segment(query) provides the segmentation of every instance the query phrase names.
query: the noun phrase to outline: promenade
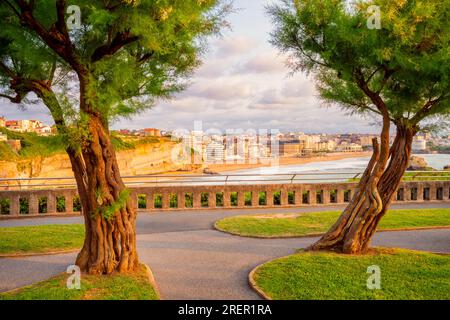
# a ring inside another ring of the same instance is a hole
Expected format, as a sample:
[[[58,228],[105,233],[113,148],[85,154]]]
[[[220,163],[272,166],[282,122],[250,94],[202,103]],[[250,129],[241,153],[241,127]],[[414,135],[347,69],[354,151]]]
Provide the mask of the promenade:
[[[272,259],[291,254],[313,242],[316,238],[272,239],[259,239],[238,237],[217,231],[213,226],[214,222],[225,217],[244,214],[276,213],[281,212],[291,213],[335,210],[342,209],[342,206],[326,206],[282,209],[215,210],[196,213],[192,211],[163,212],[150,214],[142,213],[138,217],[137,228],[138,251],[141,261],[149,265],[153,271],[163,299],[260,299],[247,285],[247,275],[255,266]],[[77,253],[67,254],[0,259],[0,292],[9,290],[43,280],[66,270],[67,266],[73,263]],[[373,246],[399,247],[410,249],[450,253],[450,229],[445,229],[432,230],[388,232],[377,233],[373,242]],[[51,218],[8,220],[0,221],[0,227],[52,224],[65,224],[82,223],[82,217],[72,217],[64,218],[55,217]],[[434,203],[393,205],[395,209],[444,207],[450,209],[450,204]]]

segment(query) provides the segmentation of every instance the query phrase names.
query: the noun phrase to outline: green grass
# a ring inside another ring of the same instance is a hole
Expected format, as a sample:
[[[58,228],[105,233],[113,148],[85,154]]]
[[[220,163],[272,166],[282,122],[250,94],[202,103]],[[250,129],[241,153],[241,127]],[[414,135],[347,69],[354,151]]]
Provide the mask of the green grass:
[[[402,179],[404,181],[446,181],[450,180],[450,171],[448,172],[438,172],[432,171],[435,169],[430,168],[424,172],[413,172],[413,171],[405,173]],[[353,178],[348,180],[348,182],[359,182],[360,178],[353,179]]]
[[[328,230],[337,219],[341,213],[340,211],[323,212],[296,214],[258,215],[249,215],[225,218],[216,222],[216,227],[220,230],[234,234],[252,237],[287,237],[304,236],[310,234],[322,233]],[[379,230],[386,229],[397,229],[406,228],[450,226],[450,209],[417,209],[411,210],[390,210],[381,221],[379,226]]]
[[[0,254],[33,253],[42,253],[61,250],[78,249],[82,247],[84,236],[84,225],[50,225],[36,226],[14,227],[0,227]]]
[[[423,173],[409,172],[405,173],[404,178],[403,176],[403,181],[443,181],[450,180],[450,172],[438,172],[428,171],[430,172]]]
[[[158,295],[148,280],[144,266],[140,266],[140,270],[133,274],[116,274],[105,276],[81,275],[81,286],[80,290],[73,289],[73,290],[68,289],[66,285],[68,274],[63,274],[41,282],[9,292],[4,293],[0,293],[0,300],[159,300]]]
[[[408,299],[413,300],[450,299],[450,255],[440,255],[422,252],[392,249],[379,249],[371,254],[363,256],[343,255],[331,253],[300,253],[269,262],[258,268],[254,277],[258,287],[270,297],[276,300],[319,300],[338,299],[361,300],[399,300]],[[381,290],[368,290],[367,285],[367,279],[371,276],[367,272],[367,268],[373,265],[379,266],[381,271]]]

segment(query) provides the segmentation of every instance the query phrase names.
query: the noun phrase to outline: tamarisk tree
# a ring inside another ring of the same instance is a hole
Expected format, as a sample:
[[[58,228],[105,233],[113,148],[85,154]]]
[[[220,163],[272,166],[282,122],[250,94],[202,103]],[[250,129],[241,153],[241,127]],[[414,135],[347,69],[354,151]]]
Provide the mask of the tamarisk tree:
[[[183,89],[189,76],[199,64],[199,56],[204,46],[204,37],[218,33],[225,23],[223,16],[230,6],[215,0],[81,0],[74,1],[56,0],[1,0],[0,5],[0,96],[14,103],[29,104],[38,98],[50,111],[60,135],[64,137],[67,145],[66,150],[71,162],[82,206],[85,223],[85,242],[75,262],[82,270],[93,274],[109,274],[113,272],[130,272],[135,270],[138,264],[135,228],[136,214],[135,203],[136,199],[132,199],[121,178],[109,130],[110,123],[118,118],[132,116],[152,106],[159,99],[164,99]]]
[[[308,249],[313,250],[327,250],[355,254],[365,253],[381,219],[386,213],[396,193],[410,159],[413,137],[420,131],[436,125],[446,126],[450,109],[450,0],[374,0],[349,2],[341,0],[285,0],[282,4],[270,6],[268,11],[274,21],[275,29],[272,35],[272,43],[282,51],[290,56],[288,63],[293,72],[301,71],[313,74],[319,94],[325,103],[337,105],[352,113],[372,115],[378,118],[382,124],[380,138],[373,141],[373,155],[359,183],[357,190],[348,206],[337,221],[325,235]],[[391,145],[390,130],[396,128],[396,136]],[[379,28],[374,28],[373,19],[379,19]],[[381,16],[373,16],[378,10]]]

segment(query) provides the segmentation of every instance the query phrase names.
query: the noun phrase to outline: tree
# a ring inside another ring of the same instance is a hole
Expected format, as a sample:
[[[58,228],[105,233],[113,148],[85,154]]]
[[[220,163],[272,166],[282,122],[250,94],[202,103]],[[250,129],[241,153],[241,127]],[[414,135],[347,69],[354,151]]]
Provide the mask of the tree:
[[[270,6],[268,11],[274,22],[275,30],[272,35],[272,43],[289,56],[289,64],[293,72],[302,71],[313,74],[321,98],[328,104],[335,104],[352,113],[374,115],[382,120],[382,129],[379,140],[375,139],[373,143],[374,152],[367,168],[350,203],[337,221],[321,239],[307,249],[312,250],[329,250],[357,254],[367,252],[372,237],[382,217],[386,214],[408,165],[413,137],[421,130],[427,130],[432,125],[446,125],[450,111],[450,53],[449,44],[450,24],[450,0],[379,0],[357,1],[352,4],[342,0],[285,0],[283,4]],[[378,7],[380,11],[381,28],[371,28]],[[396,136],[390,147],[391,123],[396,126]]]
[[[138,264],[135,228],[136,214],[135,203],[121,178],[109,131],[110,123],[120,117],[128,117],[152,106],[159,99],[165,99],[184,88],[188,77],[199,64],[199,55],[203,50],[205,36],[216,34],[224,24],[223,16],[229,7],[218,0],[79,0],[69,6],[65,0],[26,1],[22,0],[3,0],[0,5],[0,82],[1,96],[14,103],[29,104],[38,98],[49,110],[60,134],[64,136],[82,204],[86,233],[83,247],[76,260],[76,264],[84,271],[93,274],[109,274],[115,271],[124,272],[134,271]]]

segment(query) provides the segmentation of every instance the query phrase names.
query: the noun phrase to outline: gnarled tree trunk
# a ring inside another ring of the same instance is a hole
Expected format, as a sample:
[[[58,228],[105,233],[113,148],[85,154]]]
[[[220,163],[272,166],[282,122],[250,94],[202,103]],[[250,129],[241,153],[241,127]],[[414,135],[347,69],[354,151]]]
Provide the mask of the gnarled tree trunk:
[[[411,154],[411,147],[413,138],[417,131],[416,129],[398,122],[396,137],[389,153],[390,158],[389,163],[386,168],[387,160],[380,158],[380,148],[376,139],[373,141],[374,152],[367,168],[362,177],[358,186],[358,190],[350,203],[338,220],[324,236],[318,241],[308,248],[308,250],[327,250],[353,254],[362,254],[367,252],[372,238],[376,230],[381,219],[386,213],[396,193],[408,165]]]
[[[138,264],[136,245],[135,223],[136,219],[136,208],[134,200],[130,198],[120,175],[115,154],[108,131],[98,117],[91,115],[89,119],[89,139],[81,148],[81,154],[68,150],[77,183],[84,216],[86,233],[83,248],[76,258],[76,263],[82,271],[92,274],[109,274],[115,271],[122,272],[131,272],[135,270]]]

